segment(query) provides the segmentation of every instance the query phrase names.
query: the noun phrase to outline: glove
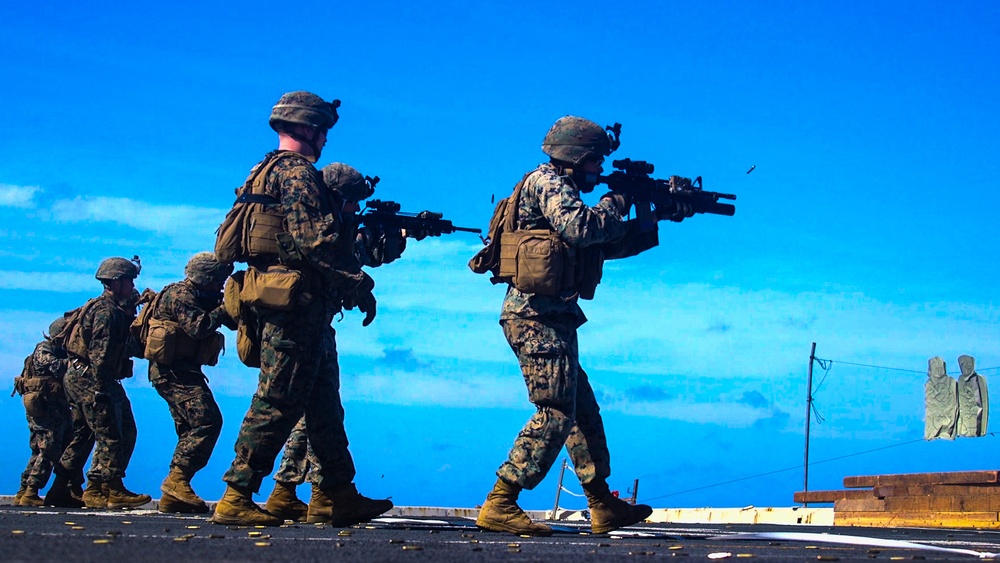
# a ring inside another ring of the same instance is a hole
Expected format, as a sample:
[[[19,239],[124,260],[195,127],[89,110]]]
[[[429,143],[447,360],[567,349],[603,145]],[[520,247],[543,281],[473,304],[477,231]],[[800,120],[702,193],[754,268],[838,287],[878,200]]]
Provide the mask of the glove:
[[[624,216],[628,214],[629,210],[633,203],[630,196],[617,192],[611,191],[604,195],[601,199],[610,201],[620,216]]]
[[[399,258],[405,249],[405,238],[400,230],[393,233],[384,233],[379,239],[373,249],[373,256],[376,260],[376,264],[388,264]]]
[[[358,295],[356,303],[357,308],[362,312],[365,313],[365,317],[362,323],[363,327],[369,326],[373,321],[376,315],[376,300],[372,292],[368,292],[363,294]]]

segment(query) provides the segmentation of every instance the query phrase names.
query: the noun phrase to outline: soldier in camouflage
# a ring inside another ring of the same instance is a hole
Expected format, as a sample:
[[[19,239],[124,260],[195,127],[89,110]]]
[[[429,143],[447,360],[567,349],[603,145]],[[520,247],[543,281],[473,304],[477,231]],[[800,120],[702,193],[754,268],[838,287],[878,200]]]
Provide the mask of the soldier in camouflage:
[[[509,285],[499,319],[507,341],[517,356],[535,412],[517,437],[506,461],[497,469],[498,480],[483,505],[476,522],[481,529],[532,535],[551,535],[552,529],[543,524],[532,522],[516,503],[520,490],[534,488],[545,476],[565,445],[588,500],[594,533],[603,533],[644,520],[652,511],[647,505],[632,506],[612,495],[606,481],[612,470],[602,419],[593,389],[579,362],[577,329],[587,320],[578,303],[581,293],[588,299],[599,280],[602,260],[633,255],[658,245],[656,230],[641,232],[636,221],[625,221],[631,203],[620,193],[607,193],[594,208],[586,205],[579,194],[593,191],[604,160],[617,146],[617,140],[594,122],[571,116],[558,119],[543,140],[542,150],[551,158],[524,178],[516,208],[516,230],[540,230],[554,232],[575,258],[575,282],[556,295],[529,293]],[[589,291],[581,279],[590,279]]]
[[[342,454],[346,449],[346,439],[343,435],[338,382],[323,365],[331,339],[332,303],[347,301],[367,314],[368,323],[375,315],[375,302],[372,279],[353,272],[354,256],[353,227],[346,225],[339,207],[313,165],[320,156],[329,129],[336,123],[339,100],[329,104],[314,94],[299,91],[283,95],[272,110],[270,125],[278,133],[279,149],[264,160],[272,166],[264,180],[264,195],[275,201],[265,207],[283,215],[283,231],[293,242],[294,249],[284,249],[285,255],[256,255],[249,258],[248,267],[259,272],[295,270],[302,277],[302,287],[290,308],[282,310],[256,305],[249,306],[260,327],[261,368],[258,387],[240,429],[235,446],[236,457],[223,479],[228,485],[211,521],[229,525],[280,525],[284,520],[259,508],[252,500],[296,423],[305,416],[308,439],[320,463],[309,511],[324,512],[331,521],[345,526],[369,519],[391,508],[391,502],[371,500],[359,494],[351,479],[346,479]]]
[[[67,353],[49,336],[59,334],[65,325],[65,319],[61,317],[51,323],[43,341],[37,344],[30,358],[26,360],[26,371],[15,382],[15,389],[21,392],[30,433],[29,441],[31,453],[27,466],[21,476],[20,486],[15,498],[15,505],[26,506],[41,506],[45,504],[38,493],[48,482],[54,467],[72,437],[73,423],[72,413],[63,388],[63,380],[67,364]],[[81,507],[83,503],[76,499],[72,506]]]
[[[296,496],[295,487],[307,481],[316,486],[321,466],[308,441],[304,416],[296,425],[285,444],[283,455],[274,477],[275,486],[266,504],[268,512],[289,520],[333,523],[333,515],[325,513],[322,506],[312,504],[313,511]],[[333,163],[322,168],[324,182],[340,206],[344,224],[350,226],[356,224],[354,218],[360,209],[359,202],[372,197],[375,188],[357,169],[342,163]],[[355,254],[358,271],[362,265],[376,267],[396,260],[405,248],[405,239],[400,232],[375,232],[362,227],[355,236]],[[355,471],[344,426],[344,411],[338,395],[338,403],[330,407],[339,415],[340,426],[335,430],[339,446],[336,465],[330,468],[337,476],[339,482],[349,483],[354,479]],[[339,387],[340,376],[334,328],[326,327],[324,337],[323,353],[320,369],[327,372],[326,376]],[[329,313],[331,317],[340,313],[344,302],[331,299]],[[393,506],[387,501],[383,501],[386,511]]]
[[[161,485],[162,494],[158,507],[159,512],[180,513],[205,513],[210,509],[191,487],[191,480],[195,473],[207,465],[222,428],[223,418],[202,370],[203,363],[215,364],[220,349],[222,336],[216,329],[223,325],[235,330],[236,326],[222,305],[222,287],[232,270],[232,265],[219,263],[212,252],[199,252],[190,259],[185,268],[185,280],[165,286],[151,305],[150,322],[171,327],[175,342],[173,358],[168,362],[149,360],[149,379],[159,395],[166,401],[173,420],[178,438],[167,477]]]
[[[96,441],[83,500],[87,508],[122,508],[140,506],[152,500],[149,495],[133,493],[124,487],[123,478],[135,446],[136,426],[130,403],[120,380],[132,376],[132,356],[140,354],[136,344],[129,331],[129,326],[135,315],[135,280],[139,273],[137,265],[124,258],[108,258],[101,263],[95,276],[105,286],[102,295],[85,303],[79,322],[85,354],[79,356],[71,346],[64,344],[69,354],[69,364],[64,380],[67,395],[73,406],[80,409]],[[60,460],[61,472],[71,476],[79,471],[85,458],[67,449]],[[74,331],[68,326],[62,334]]]

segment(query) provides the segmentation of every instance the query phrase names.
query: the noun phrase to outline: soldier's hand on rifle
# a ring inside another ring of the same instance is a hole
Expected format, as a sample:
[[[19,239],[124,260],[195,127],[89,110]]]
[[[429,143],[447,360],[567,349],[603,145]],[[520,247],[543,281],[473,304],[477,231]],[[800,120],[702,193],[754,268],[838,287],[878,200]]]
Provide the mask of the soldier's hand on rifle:
[[[674,200],[669,206],[658,206],[656,210],[656,215],[658,220],[669,220],[675,222],[679,222],[694,215],[694,208],[688,203],[682,202]]]
[[[356,304],[360,312],[365,313],[365,317],[362,323],[364,327],[369,326],[373,321],[376,315],[376,299],[371,291],[358,295]]]
[[[618,192],[611,191],[602,196],[601,200],[609,200],[614,206],[619,215],[623,216],[627,215],[632,204],[631,198],[628,195]]]
[[[376,258],[381,264],[387,264],[399,258],[405,249],[406,242],[401,229],[400,231],[383,233],[373,250]]]

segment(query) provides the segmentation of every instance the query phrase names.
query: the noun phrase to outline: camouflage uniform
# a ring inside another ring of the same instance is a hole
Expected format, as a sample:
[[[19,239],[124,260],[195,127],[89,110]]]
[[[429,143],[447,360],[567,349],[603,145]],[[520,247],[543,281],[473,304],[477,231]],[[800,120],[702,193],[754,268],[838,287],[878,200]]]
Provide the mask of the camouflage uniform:
[[[149,361],[149,379],[158,393],[166,402],[173,418],[178,439],[170,465],[193,474],[207,465],[222,428],[222,414],[214,398],[200,364],[193,358],[177,358],[170,364]],[[213,336],[220,325],[230,323],[217,295],[205,295],[189,280],[167,285],[160,294],[151,318],[176,322],[183,333],[196,342]]]
[[[542,480],[565,444],[582,485],[610,476],[610,458],[599,408],[587,376],[579,363],[577,328],[586,321],[576,294],[568,290],[565,295],[551,296],[522,292],[510,285],[503,304],[500,321],[508,342],[518,359],[531,401],[538,409],[518,435],[507,459],[496,472],[501,479],[531,490]],[[601,252],[597,260],[629,256],[656,245],[656,232],[639,234],[636,222],[622,220],[613,203],[605,199],[592,208],[583,202],[571,178],[561,175],[553,163],[541,165],[525,179],[517,211],[517,229],[553,229],[567,245],[577,249],[578,261],[585,252]]]
[[[305,416],[308,439],[322,465],[317,471],[316,485],[329,488],[343,483],[347,475],[353,476],[353,466],[346,448],[333,333],[330,327],[333,305],[355,289],[340,273],[354,270],[353,233],[346,229],[334,200],[318,172],[306,158],[296,153],[286,153],[273,167],[265,181],[265,193],[277,199],[286,219],[286,229],[304,258],[303,263],[292,265],[303,274],[307,299],[302,299],[290,310],[282,311],[260,307],[252,307],[261,327],[261,368],[258,387],[241,427],[235,447],[236,458],[222,479],[231,485],[258,492],[263,477],[271,472],[276,458],[295,425]],[[252,258],[248,264],[262,271],[278,263],[274,258]]]
[[[134,316],[134,308],[126,309],[127,305],[116,301],[107,289],[86,312],[80,320],[88,348],[88,358],[78,358],[71,355],[64,382],[67,395],[72,405],[80,409],[87,425],[94,434],[96,442],[90,468],[87,474],[87,479],[104,482],[123,477],[135,447],[136,427],[130,403],[119,380],[131,376],[132,362],[129,357],[135,353],[136,346],[129,332],[129,326]],[[63,470],[70,476],[81,470],[85,458],[81,447],[75,450],[67,448],[60,461]]]
[[[28,385],[39,394],[33,401],[33,408],[26,415],[30,433],[30,441],[31,455],[20,481],[22,491],[27,486],[39,490],[47,484],[54,467],[73,435],[73,416],[63,388],[62,381],[67,367],[67,354],[47,338],[35,347],[30,361],[34,371],[32,381]]]

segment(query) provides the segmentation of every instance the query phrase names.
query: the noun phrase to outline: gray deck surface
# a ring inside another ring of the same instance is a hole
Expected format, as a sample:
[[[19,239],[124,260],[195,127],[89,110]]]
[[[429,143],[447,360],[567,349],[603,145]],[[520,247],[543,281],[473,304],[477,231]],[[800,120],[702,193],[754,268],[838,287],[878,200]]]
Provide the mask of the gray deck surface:
[[[608,535],[590,535],[584,523],[559,526],[559,532],[548,538],[529,538],[479,531],[470,520],[425,518],[409,519],[379,519],[367,525],[344,529],[308,524],[293,524],[270,528],[229,527],[210,524],[204,516],[163,515],[151,510],[103,511],[1,506],[0,511],[0,561],[158,561],[178,563],[192,561],[565,561],[648,560],[668,558],[707,561],[709,554],[730,554],[717,557],[722,560],[787,561],[862,561],[883,560],[974,561],[976,556],[917,549],[832,544],[815,541],[749,540],[735,534],[771,532],[824,533],[921,542],[925,545],[1000,553],[1000,532],[960,530],[844,528],[807,526],[679,524],[644,524]]]

